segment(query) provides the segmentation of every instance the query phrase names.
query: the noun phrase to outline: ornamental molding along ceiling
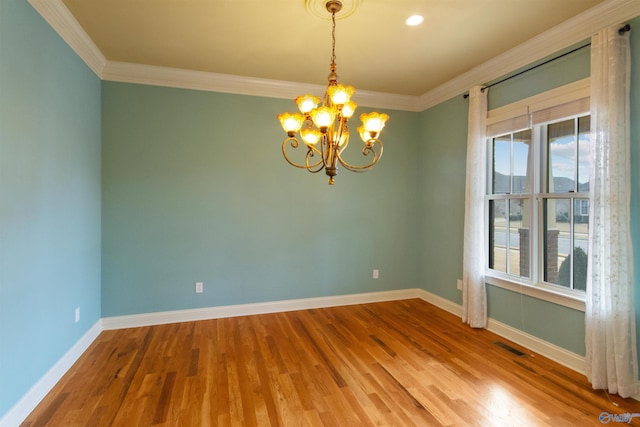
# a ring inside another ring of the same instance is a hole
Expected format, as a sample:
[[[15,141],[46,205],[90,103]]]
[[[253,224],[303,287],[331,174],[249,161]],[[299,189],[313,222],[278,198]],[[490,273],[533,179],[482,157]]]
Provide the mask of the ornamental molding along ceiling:
[[[579,14],[471,69],[420,95],[409,95],[358,90],[357,101],[362,106],[419,112],[466,92],[470,87],[489,82],[588,39],[597,31],[611,25],[617,25],[640,15],[640,0],[607,0]],[[291,99],[300,93],[322,92],[324,88],[323,81],[311,84],[174,68],[108,60],[78,22],[62,0],[30,0],[28,1],[99,78],[108,81],[134,83],[226,93]],[[368,0],[353,0],[359,4]]]

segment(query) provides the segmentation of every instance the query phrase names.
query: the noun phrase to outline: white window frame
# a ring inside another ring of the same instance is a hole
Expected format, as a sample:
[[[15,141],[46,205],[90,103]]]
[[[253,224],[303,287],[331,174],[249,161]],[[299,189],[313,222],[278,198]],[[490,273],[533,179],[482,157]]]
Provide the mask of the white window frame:
[[[532,153],[533,161],[530,187],[533,195],[528,203],[531,216],[531,233],[537,232],[537,238],[532,238],[530,250],[531,257],[530,278],[524,278],[506,274],[488,268],[488,256],[485,271],[485,277],[488,284],[581,311],[585,311],[585,294],[582,292],[543,282],[542,265],[541,261],[543,256],[541,216],[543,208],[542,199],[537,196],[541,191],[543,164],[546,153],[539,125],[589,114],[590,78],[586,78],[552,90],[489,111],[487,117],[487,143],[490,147],[493,137],[530,128],[532,129]],[[487,221],[484,226],[488,228],[488,200],[484,205]],[[489,244],[487,232],[486,249]],[[536,146],[540,152],[534,153]],[[489,162],[492,156],[487,156]],[[492,154],[489,148],[487,153]],[[565,198],[567,195],[558,195]]]
[[[511,173],[509,176],[509,192],[505,193],[494,193],[493,190],[491,177],[487,177],[487,193],[485,207],[485,218],[489,219],[491,217],[489,207],[491,202],[502,201],[506,204],[507,217],[507,221],[505,241],[506,248],[506,272],[504,273],[494,270],[490,270],[488,266],[490,261],[488,256],[487,263],[487,271],[509,278],[518,277],[509,273],[510,265],[510,229],[509,229],[511,214],[509,207],[511,200],[526,200],[528,203],[528,208],[527,217],[530,218],[530,225],[529,229],[535,229],[533,224],[534,216],[534,210],[535,190],[533,176],[529,176],[529,187],[530,191],[527,193],[521,193],[513,192],[513,183]],[[494,158],[493,143],[494,136],[487,139],[487,172],[489,169],[489,163]],[[534,140],[533,142],[534,135],[531,131],[531,156],[534,160],[537,157],[533,154]],[[509,133],[511,136],[511,149],[513,149],[513,135],[521,131],[516,131]],[[513,166],[513,151],[511,150],[510,168],[510,173]],[[487,241],[484,246],[488,248],[489,240],[489,233],[487,233]],[[521,279],[526,281],[526,277]],[[534,241],[537,239],[529,239]]]
[[[589,204],[587,203],[581,203],[588,200],[580,199],[580,206],[579,213],[577,213],[581,216],[588,216],[589,212]],[[585,209],[585,205],[586,207],[586,212]]]

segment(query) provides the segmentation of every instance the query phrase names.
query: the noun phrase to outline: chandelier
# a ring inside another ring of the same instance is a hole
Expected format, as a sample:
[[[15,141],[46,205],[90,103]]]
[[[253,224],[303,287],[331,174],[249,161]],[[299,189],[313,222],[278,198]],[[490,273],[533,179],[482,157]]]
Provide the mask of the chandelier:
[[[362,165],[352,165],[343,159],[342,154],[349,144],[349,129],[347,123],[354,113],[358,105],[350,99],[355,91],[355,87],[338,84],[336,70],[335,42],[336,14],[342,7],[342,2],[334,0],[328,0],[325,5],[332,18],[332,52],[328,85],[322,100],[316,96],[308,95],[298,96],[295,101],[301,113],[285,113],[277,115],[287,136],[282,145],[283,154],[288,163],[298,168],[305,169],[314,174],[324,169],[329,178],[328,185],[334,185],[334,178],[338,172],[338,164],[353,172],[363,172],[369,170],[376,164],[383,154],[383,144],[378,138],[389,116],[387,114],[374,112],[360,115],[362,124],[357,130],[363,143],[361,152],[365,157],[371,156],[369,163]],[[296,133],[300,136],[306,147],[306,152],[304,164],[295,163],[286,152],[302,147]]]

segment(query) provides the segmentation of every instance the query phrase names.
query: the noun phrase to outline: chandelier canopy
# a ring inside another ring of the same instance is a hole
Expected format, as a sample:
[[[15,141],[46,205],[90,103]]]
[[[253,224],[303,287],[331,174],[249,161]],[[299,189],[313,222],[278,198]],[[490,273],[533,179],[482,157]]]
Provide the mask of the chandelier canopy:
[[[338,171],[338,164],[353,172],[363,172],[369,170],[376,164],[383,154],[383,144],[378,138],[389,117],[387,114],[374,112],[359,115],[363,124],[357,130],[364,145],[361,152],[364,156],[372,156],[369,163],[362,165],[353,165],[345,161],[341,155],[349,143],[349,129],[347,123],[356,110],[357,104],[350,99],[355,91],[355,87],[339,84],[336,72],[335,39],[336,15],[342,8],[342,2],[335,0],[328,0],[325,5],[332,18],[332,51],[328,84],[323,99],[313,95],[298,96],[295,101],[301,113],[284,113],[277,116],[288,137],[283,141],[282,149],[285,159],[293,166],[315,173],[324,169],[329,178],[329,185],[333,185]],[[301,146],[296,134],[300,136],[306,147],[305,164],[299,164],[292,160],[287,153],[288,149],[294,150]],[[317,161],[316,154],[320,157]]]

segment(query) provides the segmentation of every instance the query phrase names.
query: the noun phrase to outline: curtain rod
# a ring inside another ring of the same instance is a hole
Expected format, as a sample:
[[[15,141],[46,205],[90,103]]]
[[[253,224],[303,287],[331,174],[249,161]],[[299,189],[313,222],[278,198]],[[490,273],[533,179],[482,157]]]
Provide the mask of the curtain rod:
[[[482,91],[491,87],[499,84],[516,77],[533,70],[537,68],[564,57],[591,45],[590,42],[586,44],[567,52],[524,70],[486,86],[482,87]],[[621,35],[631,30],[630,24],[626,24],[617,31]],[[469,97],[469,93],[465,93],[463,96],[465,99]]]

